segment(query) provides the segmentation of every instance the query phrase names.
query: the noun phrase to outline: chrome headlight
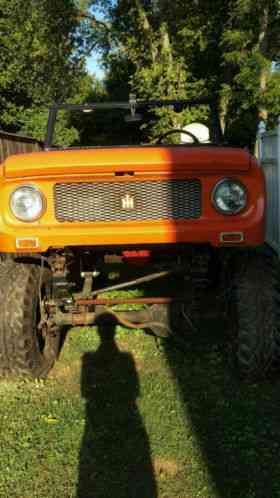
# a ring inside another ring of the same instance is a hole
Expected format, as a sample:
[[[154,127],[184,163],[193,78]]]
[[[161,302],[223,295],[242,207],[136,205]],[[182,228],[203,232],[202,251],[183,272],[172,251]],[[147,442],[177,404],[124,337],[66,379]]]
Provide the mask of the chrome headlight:
[[[15,217],[22,221],[27,222],[31,222],[36,220],[40,218],[44,212],[45,206],[45,199],[40,191],[33,186],[27,185],[18,188],[11,194],[10,201],[10,207],[12,212]]]
[[[212,194],[212,201],[214,206],[216,210],[226,215],[233,215],[237,214],[245,208],[247,204],[247,192],[245,186],[240,182],[236,180],[232,179],[224,179],[219,182],[215,187]]]

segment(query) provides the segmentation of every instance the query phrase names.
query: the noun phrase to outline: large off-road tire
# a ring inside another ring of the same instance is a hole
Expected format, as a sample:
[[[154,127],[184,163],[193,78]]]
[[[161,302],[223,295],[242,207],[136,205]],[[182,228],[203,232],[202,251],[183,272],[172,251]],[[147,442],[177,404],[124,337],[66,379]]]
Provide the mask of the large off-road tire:
[[[35,378],[45,378],[52,367],[58,354],[60,345],[60,334],[58,330],[43,334],[38,326],[40,322],[40,292],[43,296],[51,278],[51,272],[47,269],[30,264],[17,263],[11,262],[0,263],[0,376],[27,376]]]
[[[236,358],[241,375],[249,380],[259,379],[263,378],[276,366],[280,359],[280,302],[279,273],[278,262],[272,257],[259,253],[249,253],[235,260],[233,276],[233,286],[231,308],[234,312],[231,316],[234,324],[236,343]]]

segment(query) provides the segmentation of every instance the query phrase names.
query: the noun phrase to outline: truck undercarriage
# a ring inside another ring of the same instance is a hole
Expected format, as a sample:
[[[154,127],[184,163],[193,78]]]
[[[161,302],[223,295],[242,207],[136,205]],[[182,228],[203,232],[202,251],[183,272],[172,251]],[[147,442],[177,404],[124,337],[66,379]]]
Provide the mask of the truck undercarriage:
[[[96,325],[106,317],[127,328],[141,328],[151,331],[156,337],[171,338],[180,345],[192,331],[200,332],[196,325],[201,314],[215,313],[218,319],[227,316],[228,326],[233,335],[233,343],[241,375],[251,379],[262,377],[271,369],[278,368],[280,353],[279,313],[278,308],[279,292],[278,273],[271,269],[273,258],[260,252],[231,249],[213,249],[209,244],[166,248],[152,247],[107,250],[88,247],[80,248],[66,248],[41,255],[19,254],[14,257],[5,255],[0,268],[2,319],[0,324],[1,350],[1,375],[31,375],[35,377],[45,377],[58,356],[63,330],[73,326]]]
[[[41,322],[49,329],[58,326],[93,325],[100,314],[109,313],[122,324],[127,327],[152,329],[156,335],[169,336],[172,332],[170,309],[182,310],[181,315],[191,322],[185,309],[194,307],[196,296],[211,285],[215,284],[221,276],[218,267],[221,263],[216,251],[208,245],[198,246],[172,246],[168,247],[152,247],[117,249],[107,250],[88,247],[82,248],[66,248],[43,255],[19,254],[13,259],[13,264],[30,264],[36,267],[41,276],[47,268],[52,276],[50,284],[45,295],[40,301],[44,304]],[[113,292],[136,289],[136,295],[128,297],[115,297]],[[133,309],[118,309],[124,305],[132,305]],[[137,310],[135,304],[142,308]]]

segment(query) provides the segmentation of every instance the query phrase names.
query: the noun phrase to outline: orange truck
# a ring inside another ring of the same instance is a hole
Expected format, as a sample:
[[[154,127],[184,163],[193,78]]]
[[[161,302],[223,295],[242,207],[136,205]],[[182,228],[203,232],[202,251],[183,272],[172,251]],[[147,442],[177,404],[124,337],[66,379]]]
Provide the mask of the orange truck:
[[[277,362],[280,345],[278,334],[277,299],[278,293],[270,257],[263,252],[265,220],[265,189],[263,173],[256,160],[248,151],[223,144],[215,107],[205,99],[189,101],[166,101],[137,102],[133,97],[129,102],[78,105],[62,104],[50,108],[46,141],[44,151],[11,156],[0,166],[0,250],[1,254],[0,277],[0,374],[5,375],[28,375],[37,378],[46,376],[58,356],[63,328],[76,325],[95,325],[103,317],[108,317],[125,326],[146,328],[161,336],[182,336],[188,325],[194,293],[214,286],[222,286],[236,337],[236,356],[241,374],[252,378],[261,375]],[[151,144],[125,145],[61,148],[53,145],[55,126],[59,112],[87,112],[128,111],[128,121],[135,123],[143,111],[153,113],[155,109],[167,106],[180,110],[208,104],[210,109],[202,125],[209,129],[209,137],[200,136],[201,124],[192,124],[181,130],[168,130]],[[111,291],[143,287],[143,297],[112,297]],[[170,142],[175,133],[180,137],[179,143]],[[161,282],[156,294],[154,282]]]

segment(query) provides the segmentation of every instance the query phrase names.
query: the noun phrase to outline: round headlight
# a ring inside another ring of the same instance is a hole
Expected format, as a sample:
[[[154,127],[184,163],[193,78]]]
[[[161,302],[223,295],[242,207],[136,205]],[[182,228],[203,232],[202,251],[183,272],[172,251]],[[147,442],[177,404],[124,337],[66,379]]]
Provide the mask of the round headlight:
[[[215,209],[224,214],[232,215],[237,214],[245,208],[247,204],[247,192],[245,186],[241,182],[231,179],[224,179],[217,184],[214,189],[212,196],[212,199]]]
[[[10,207],[12,212],[15,217],[22,221],[27,222],[31,222],[36,220],[41,217],[44,211],[45,202],[43,196],[35,187],[31,186],[23,186],[18,188],[11,194],[10,201]]]

